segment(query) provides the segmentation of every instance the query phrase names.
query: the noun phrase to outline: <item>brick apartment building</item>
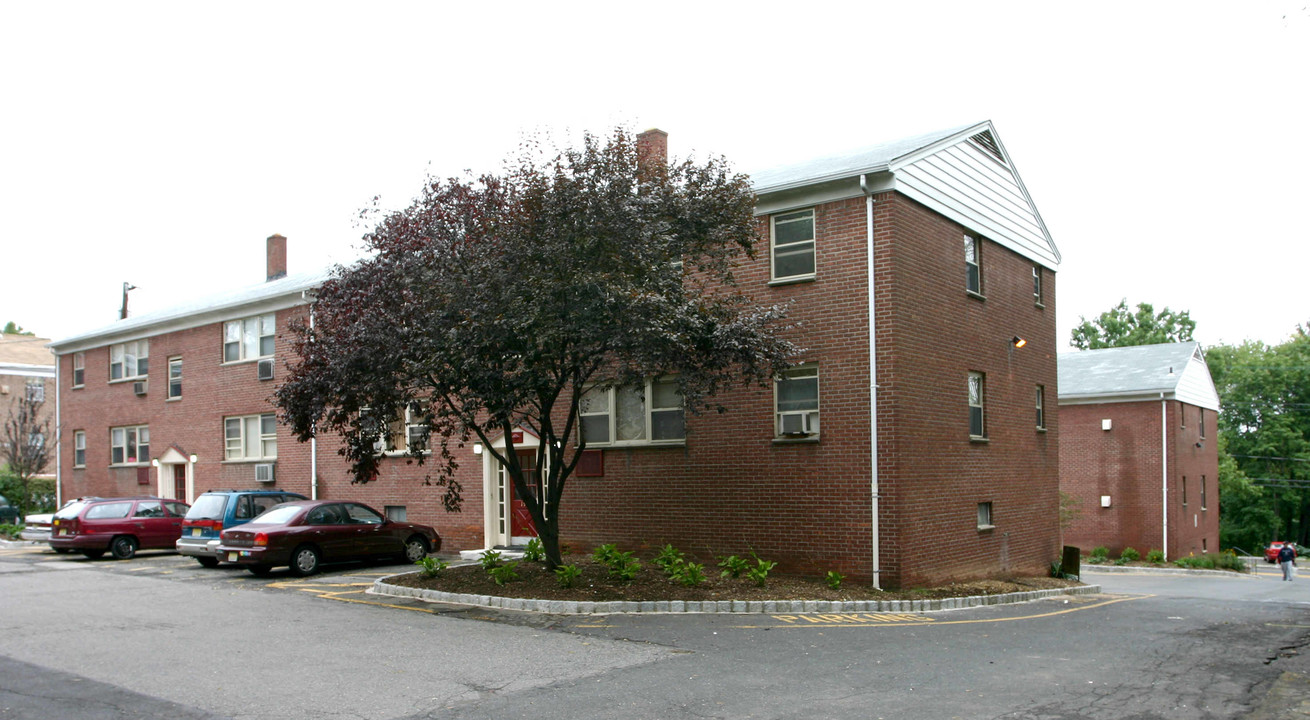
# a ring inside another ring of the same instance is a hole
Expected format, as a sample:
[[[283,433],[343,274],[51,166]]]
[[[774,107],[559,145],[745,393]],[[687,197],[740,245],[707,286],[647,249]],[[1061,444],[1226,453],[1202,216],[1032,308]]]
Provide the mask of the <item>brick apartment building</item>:
[[[583,421],[593,453],[565,492],[560,528],[564,542],[580,549],[608,541],[635,548],[669,542],[700,558],[751,551],[780,562],[780,569],[821,574],[828,569],[890,588],[1010,572],[1043,572],[1058,553],[1058,426],[1050,399],[1056,390],[1054,279],[1059,255],[991,123],[985,122],[755,175],[761,241],[756,261],[738,272],[738,281],[762,303],[790,302],[804,356],[773,388],[736,388],[725,397],[726,415],[685,417],[663,384],[592,391]],[[354,497],[400,517],[435,525],[453,550],[512,544],[532,533],[491,455],[470,449],[459,471],[466,497],[462,513],[445,513],[421,469],[400,456],[385,462],[378,482],[351,486],[333,440],[299,444],[273,418],[269,398],[289,355],[288,322],[306,314],[320,275],[285,277],[285,238],[269,238],[267,283],[58,342],[63,494],[149,492],[188,499],[207,488],[270,485],[321,497]],[[640,140],[664,156],[665,133],[649,130]],[[532,452],[533,434],[525,430],[520,448]]]
[[[38,423],[49,420],[51,429],[54,428],[55,357],[47,347],[49,339],[17,334],[2,334],[0,338],[0,423],[7,423],[12,414],[16,413],[19,400],[25,398],[41,403],[37,418]],[[54,477],[53,462],[46,470],[40,473],[40,477]],[[46,442],[47,438],[40,438],[38,442]]]
[[[1085,351],[1059,355],[1059,408],[1062,430],[1060,450],[1060,489],[1074,499],[1076,514],[1064,531],[1064,542],[1085,549],[1104,545],[1116,556],[1127,546],[1145,554],[1152,549],[1162,550],[1169,559],[1219,550],[1219,502],[1217,444],[1218,396],[1199,344],[1188,342]]]

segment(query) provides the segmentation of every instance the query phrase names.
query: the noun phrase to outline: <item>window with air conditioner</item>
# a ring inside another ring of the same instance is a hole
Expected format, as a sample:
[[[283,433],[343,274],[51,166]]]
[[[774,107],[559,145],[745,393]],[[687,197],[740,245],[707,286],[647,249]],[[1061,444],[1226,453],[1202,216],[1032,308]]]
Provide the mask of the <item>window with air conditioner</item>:
[[[786,371],[775,381],[775,433],[779,438],[790,439],[813,437],[819,435],[819,377],[818,368],[813,366],[804,366]]]
[[[271,463],[257,463],[255,466],[255,478],[257,482],[263,482],[268,483],[274,481],[274,465]]]
[[[274,377],[274,361],[270,358],[258,360],[257,366],[257,378],[260,380],[272,380]]]

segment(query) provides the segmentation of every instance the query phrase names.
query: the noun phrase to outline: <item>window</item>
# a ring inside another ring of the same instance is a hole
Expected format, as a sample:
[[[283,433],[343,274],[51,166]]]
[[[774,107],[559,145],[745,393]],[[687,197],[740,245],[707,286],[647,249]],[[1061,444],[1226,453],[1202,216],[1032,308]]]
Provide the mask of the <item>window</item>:
[[[375,445],[376,452],[408,453],[412,447],[426,452],[430,431],[429,425],[424,424],[421,410],[417,411],[412,407],[407,407],[402,417],[398,417],[389,422],[387,428]]]
[[[1040,265],[1033,265],[1032,269],[1033,277],[1033,291],[1035,304],[1039,306],[1044,306],[1043,298],[1042,279],[1042,270]]]
[[[166,516],[162,505],[159,501],[140,501],[133,516],[140,518],[158,518]]]
[[[1036,385],[1036,428],[1045,430],[1044,413],[1044,386]]]
[[[968,372],[968,379],[969,431],[971,438],[986,438],[986,432],[984,408],[985,402],[985,377],[983,373],[975,372]]]
[[[772,216],[772,279],[777,280],[812,277],[815,272],[815,224],[814,209]]]
[[[981,282],[980,240],[976,237],[965,235],[963,239],[964,243],[966,267],[966,290],[971,293],[981,295],[982,291]]]
[[[231,461],[276,459],[277,454],[276,433],[276,416],[270,412],[266,414],[225,418],[225,460]]]
[[[85,354],[80,352],[74,354],[72,358],[72,387],[76,388],[84,386],[85,374]]]
[[[1202,474],[1200,482],[1200,500],[1201,510],[1203,511],[1207,510],[1207,499],[1206,476]]]
[[[1187,505],[1187,481],[1186,476],[1182,476],[1181,481],[1181,492],[1182,504],[1185,508]]]
[[[133,505],[132,502],[115,502],[94,505],[88,508],[84,516],[86,520],[105,519],[119,519],[128,517]]]
[[[384,512],[388,520],[395,522],[407,522],[407,510],[406,506],[388,505],[384,507]]]
[[[180,358],[170,358],[168,362],[168,388],[167,399],[173,399],[181,398],[182,393],[182,359]]]
[[[1203,408],[1198,408],[1198,427],[1200,439],[1204,440],[1206,436],[1205,412]]]
[[[784,372],[775,382],[776,435],[780,437],[802,437],[819,435],[819,380],[817,367],[799,367]]]
[[[230,321],[224,323],[224,362],[234,362],[274,356],[275,314],[266,315]]]
[[[142,464],[149,461],[149,430],[147,425],[111,428],[111,464],[115,465],[128,464]]]
[[[27,401],[33,403],[43,403],[45,400],[45,392],[44,381],[39,380],[30,380],[26,382],[25,392]]]
[[[977,505],[977,527],[979,530],[990,529],[994,527],[992,515],[992,502],[982,502]]]
[[[74,431],[74,467],[84,467],[86,455],[86,435],[85,431]]]
[[[131,342],[110,345],[110,381],[141,378],[145,378],[148,370],[148,340],[140,340]]]
[[[582,440],[588,445],[625,445],[671,443],[682,442],[685,438],[685,420],[681,395],[675,378],[665,378],[646,382],[644,386],[593,387],[584,394],[580,406]]]

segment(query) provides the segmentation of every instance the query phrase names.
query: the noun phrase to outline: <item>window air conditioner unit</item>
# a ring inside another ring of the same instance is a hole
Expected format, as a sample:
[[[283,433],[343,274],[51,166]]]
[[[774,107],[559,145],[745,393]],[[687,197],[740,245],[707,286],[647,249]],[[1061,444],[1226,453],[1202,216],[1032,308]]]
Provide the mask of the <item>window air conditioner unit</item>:
[[[148,385],[147,381],[138,381],[133,383],[133,392],[139,396],[147,395]]]
[[[260,381],[274,379],[274,361],[271,359],[258,360],[257,367],[257,376]]]
[[[259,463],[255,465],[255,478],[257,482],[261,482],[270,483],[274,481],[274,463]]]
[[[798,412],[796,413],[784,413],[780,415],[781,434],[785,436],[805,436],[812,435],[813,431],[811,425],[811,415],[807,412]]]

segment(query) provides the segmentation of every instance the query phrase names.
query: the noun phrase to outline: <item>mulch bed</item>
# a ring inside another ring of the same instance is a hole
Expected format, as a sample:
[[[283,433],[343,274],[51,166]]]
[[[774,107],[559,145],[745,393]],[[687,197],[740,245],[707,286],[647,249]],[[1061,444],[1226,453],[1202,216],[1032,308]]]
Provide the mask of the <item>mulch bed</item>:
[[[720,578],[718,567],[706,566],[706,583],[695,587],[686,587],[665,577],[658,566],[646,561],[637,577],[627,585],[607,577],[607,569],[587,555],[571,555],[564,558],[564,563],[576,565],[582,572],[571,588],[562,588],[541,563],[521,562],[516,569],[518,578],[499,586],[479,565],[446,568],[435,578],[426,578],[416,572],[390,578],[390,584],[454,593],[586,602],[627,601],[788,600],[921,600],[996,594],[1081,586],[1080,582],[1047,577],[1017,577],[956,583],[937,587],[882,591],[846,580],[835,590],[827,586],[822,579],[770,574],[763,588],[744,578]]]

